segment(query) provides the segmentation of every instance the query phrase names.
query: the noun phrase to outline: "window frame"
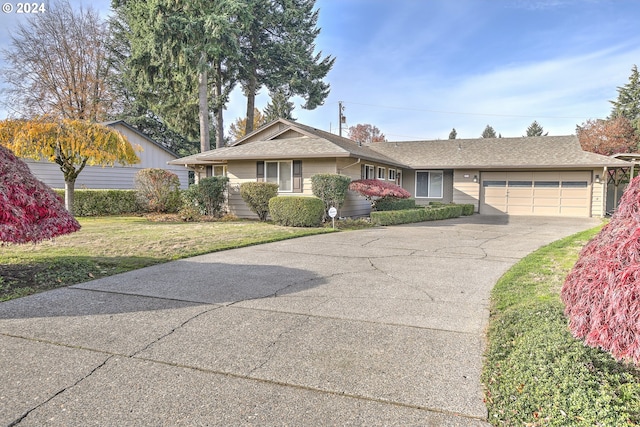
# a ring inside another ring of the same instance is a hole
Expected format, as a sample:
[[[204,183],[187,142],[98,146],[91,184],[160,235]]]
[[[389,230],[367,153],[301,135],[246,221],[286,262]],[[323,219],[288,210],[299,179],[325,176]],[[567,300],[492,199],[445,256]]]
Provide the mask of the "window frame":
[[[415,170],[415,198],[426,199],[444,199],[444,171],[440,170]],[[424,173],[428,174],[427,185],[427,195],[419,195],[418,190],[418,183],[419,185],[418,175]],[[440,195],[435,195],[431,194],[432,190],[432,175],[439,175],[441,180],[440,191]]]
[[[376,174],[376,179],[381,180],[386,180],[386,168],[384,167],[379,166],[375,169],[377,169]]]
[[[363,179],[375,179],[375,166],[370,164],[365,164],[364,167],[364,174]]]
[[[395,182],[396,181],[397,171],[396,169],[390,168],[388,170],[388,180],[391,181]]]
[[[274,182],[278,184],[278,192],[287,193],[293,193],[294,188],[293,181],[294,178],[293,173],[293,160],[280,160],[272,161],[264,160],[264,182]],[[282,189],[281,170],[281,163],[285,163],[289,164],[289,169],[290,171],[289,176],[289,189]],[[277,164],[277,176],[275,181],[271,181],[268,172],[269,170],[268,165],[270,164]]]

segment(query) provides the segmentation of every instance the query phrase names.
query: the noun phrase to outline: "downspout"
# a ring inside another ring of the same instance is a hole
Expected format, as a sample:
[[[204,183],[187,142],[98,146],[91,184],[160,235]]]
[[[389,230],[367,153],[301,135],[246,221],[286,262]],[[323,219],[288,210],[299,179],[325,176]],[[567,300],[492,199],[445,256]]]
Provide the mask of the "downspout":
[[[338,169],[338,173],[341,174],[343,170],[352,166],[354,166],[360,163],[361,162],[361,158],[357,158],[359,159],[355,162],[344,167],[340,169]]]
[[[602,185],[602,189],[603,209],[602,216],[603,218],[607,216],[607,202],[608,190],[608,170],[607,166],[604,166],[603,170]],[[615,205],[615,200],[613,204]],[[613,208],[615,211],[615,206]]]

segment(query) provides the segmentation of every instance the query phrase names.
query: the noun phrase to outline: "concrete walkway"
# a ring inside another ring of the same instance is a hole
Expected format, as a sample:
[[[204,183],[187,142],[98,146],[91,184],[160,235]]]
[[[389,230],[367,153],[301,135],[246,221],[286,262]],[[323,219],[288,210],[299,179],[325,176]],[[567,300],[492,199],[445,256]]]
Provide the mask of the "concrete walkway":
[[[480,379],[490,291],[501,275],[520,258],[544,244],[599,224],[599,219],[519,218],[476,217],[308,237],[202,256],[151,267],[0,304],[0,425],[37,426],[183,426],[203,425],[292,426],[394,425],[403,426],[487,426]]]

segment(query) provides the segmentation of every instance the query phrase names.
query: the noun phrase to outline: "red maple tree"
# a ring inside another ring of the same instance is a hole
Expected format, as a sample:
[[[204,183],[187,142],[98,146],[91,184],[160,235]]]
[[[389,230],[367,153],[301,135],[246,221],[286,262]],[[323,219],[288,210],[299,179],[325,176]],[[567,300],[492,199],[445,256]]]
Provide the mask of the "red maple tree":
[[[363,179],[359,180],[353,181],[349,184],[349,190],[355,191],[368,198],[375,198],[392,197],[404,199],[411,196],[409,192],[397,185],[389,182],[373,179]]]
[[[37,242],[79,230],[80,226],[73,216],[66,210],[60,197],[51,189],[32,175],[26,163],[19,159],[7,148],[0,146],[0,242],[17,243]]]
[[[358,125],[349,127],[348,132],[348,138],[360,143],[383,142],[387,141],[385,136],[376,126],[369,124],[356,124]]]
[[[579,259],[566,279],[560,294],[565,305],[565,313],[569,318],[569,328],[574,336],[585,341],[587,345],[601,348],[609,352],[618,360],[629,360],[640,365],[640,282],[640,177],[636,177],[630,183],[620,201],[618,209],[608,224],[582,249]]]
[[[626,117],[618,117],[610,120],[592,119],[588,120],[581,126],[577,126],[577,135],[583,150],[609,156],[618,153],[632,153],[637,151],[640,140],[631,122]]]

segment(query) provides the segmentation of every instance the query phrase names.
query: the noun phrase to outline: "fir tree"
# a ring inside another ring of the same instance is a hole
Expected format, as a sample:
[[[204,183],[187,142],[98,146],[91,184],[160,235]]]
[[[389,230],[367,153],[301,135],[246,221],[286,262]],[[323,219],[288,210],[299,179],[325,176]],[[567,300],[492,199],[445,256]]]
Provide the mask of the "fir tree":
[[[549,132],[545,133],[544,134],[544,130],[542,126],[536,121],[534,121],[529,126],[526,131],[526,137],[547,136]]]
[[[633,65],[631,74],[629,78],[629,82],[623,86],[617,87],[618,95],[617,101],[609,101],[613,106],[611,118],[624,117],[630,121],[638,136],[640,136],[640,74],[636,65]]]
[[[322,52],[315,53],[315,41],[320,32],[317,23],[319,10],[314,10],[315,0],[256,0],[247,3],[248,13],[241,31],[240,81],[247,99],[247,110],[248,126],[247,131],[251,131],[252,116],[255,108],[255,95],[264,84],[269,90],[284,89],[288,99],[296,94],[306,100],[302,107],[311,110],[322,104],[329,93],[329,85],[323,81],[336,60],[330,56],[322,57]]]
[[[496,138],[497,136],[495,130],[489,125],[488,124],[480,136],[483,138]]]
[[[267,123],[281,118],[294,121],[296,120],[292,114],[295,107],[293,102],[289,101],[285,93],[284,89],[279,89],[270,92],[271,102],[267,105],[263,111],[264,115],[264,122]]]

